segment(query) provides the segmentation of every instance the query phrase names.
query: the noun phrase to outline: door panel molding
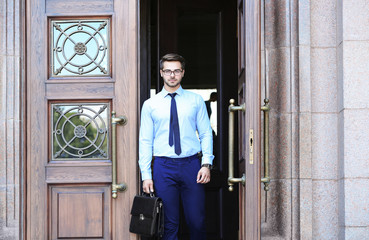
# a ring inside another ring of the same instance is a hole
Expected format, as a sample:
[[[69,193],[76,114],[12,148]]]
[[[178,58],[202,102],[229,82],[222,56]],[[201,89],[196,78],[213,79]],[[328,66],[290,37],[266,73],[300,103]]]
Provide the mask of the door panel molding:
[[[76,15],[84,14],[94,12],[95,12],[97,8],[101,13],[108,12],[113,12],[114,10],[114,0],[95,0],[84,3],[83,1],[73,0],[62,0],[64,1],[56,0],[46,0],[46,11],[49,15],[50,13],[55,14],[63,14],[63,15],[67,12]]]
[[[65,99],[74,99],[72,98],[79,99],[81,98],[86,99],[110,99],[114,98],[114,83],[108,82],[104,82],[103,84],[99,83],[91,82],[85,83],[58,83],[52,84],[48,83],[46,86],[46,98],[51,100],[54,99],[64,100]],[[65,92],[69,92],[72,96],[65,95]]]
[[[111,165],[101,166],[53,166],[49,164],[46,168],[46,177],[45,181],[49,184],[54,183],[100,183],[111,182],[112,180],[111,176],[109,176],[112,171]]]
[[[109,213],[111,210],[111,206],[108,195],[110,186],[109,185],[49,185],[49,189],[50,223],[50,235],[51,239],[89,238],[98,239],[107,239],[111,238]],[[72,226],[79,226],[77,229]]]

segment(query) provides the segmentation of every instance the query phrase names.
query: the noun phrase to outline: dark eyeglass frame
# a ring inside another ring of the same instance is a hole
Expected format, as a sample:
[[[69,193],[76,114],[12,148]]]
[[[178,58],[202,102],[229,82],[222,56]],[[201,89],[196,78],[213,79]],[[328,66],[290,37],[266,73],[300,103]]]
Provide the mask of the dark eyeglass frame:
[[[184,71],[181,69],[176,69],[172,71],[173,70],[167,69],[163,69],[160,71],[162,71],[164,75],[169,76],[173,74],[176,76],[178,76]]]

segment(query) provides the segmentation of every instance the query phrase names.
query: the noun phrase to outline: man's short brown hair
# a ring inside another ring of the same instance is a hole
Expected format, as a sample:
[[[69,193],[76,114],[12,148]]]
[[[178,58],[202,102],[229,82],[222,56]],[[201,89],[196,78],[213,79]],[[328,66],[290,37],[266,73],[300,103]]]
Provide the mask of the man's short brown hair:
[[[161,58],[160,63],[160,69],[162,70],[164,66],[163,66],[165,61],[179,61],[181,63],[181,67],[183,71],[185,68],[185,59],[181,56],[179,54],[171,53],[170,53],[165,55]]]

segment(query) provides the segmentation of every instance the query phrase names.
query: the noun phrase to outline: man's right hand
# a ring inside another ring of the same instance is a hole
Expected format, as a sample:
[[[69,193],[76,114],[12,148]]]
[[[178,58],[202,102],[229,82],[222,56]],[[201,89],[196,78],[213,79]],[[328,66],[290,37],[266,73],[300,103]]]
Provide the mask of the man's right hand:
[[[153,180],[149,179],[147,179],[143,181],[143,190],[144,192],[149,194],[150,192],[154,192],[154,189]]]

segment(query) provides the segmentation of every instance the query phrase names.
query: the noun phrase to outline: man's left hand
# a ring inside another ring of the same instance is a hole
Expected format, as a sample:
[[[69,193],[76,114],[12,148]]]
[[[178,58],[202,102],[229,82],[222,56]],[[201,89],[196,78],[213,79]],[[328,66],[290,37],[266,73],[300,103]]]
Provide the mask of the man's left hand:
[[[209,182],[210,182],[210,178],[211,174],[210,173],[210,169],[206,167],[202,167],[199,171],[197,177],[197,183],[205,184]]]

